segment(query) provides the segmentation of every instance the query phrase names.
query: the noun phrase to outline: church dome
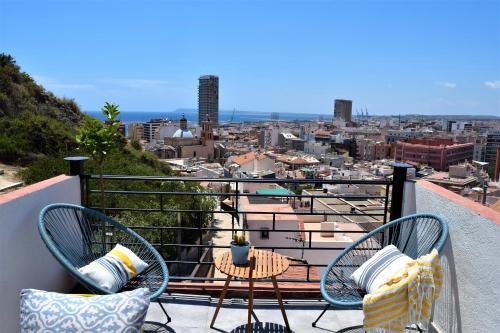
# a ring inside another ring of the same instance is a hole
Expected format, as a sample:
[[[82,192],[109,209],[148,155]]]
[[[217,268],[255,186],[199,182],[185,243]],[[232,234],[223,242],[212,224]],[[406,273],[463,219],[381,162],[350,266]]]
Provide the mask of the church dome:
[[[186,130],[180,129],[178,129],[173,135],[172,137],[175,138],[193,138],[193,134],[189,130],[185,129]]]

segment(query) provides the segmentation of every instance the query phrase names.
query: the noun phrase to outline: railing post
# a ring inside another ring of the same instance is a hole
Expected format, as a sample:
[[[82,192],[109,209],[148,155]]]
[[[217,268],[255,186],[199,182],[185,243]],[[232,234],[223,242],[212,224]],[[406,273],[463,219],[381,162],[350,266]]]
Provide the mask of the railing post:
[[[80,197],[81,205],[89,199],[85,197],[85,187],[86,183],[84,181],[84,161],[88,159],[88,157],[80,156],[74,156],[70,157],[65,157],[64,160],[69,161],[70,166],[69,175],[70,176],[79,176],[80,184]]]
[[[392,193],[391,198],[390,217],[390,221],[400,218],[402,215],[403,201],[404,185],[406,180],[407,174],[407,169],[412,167],[411,165],[404,163],[393,163],[392,165],[394,168],[393,174]]]
[[[84,175],[85,180],[84,183],[84,187],[85,199],[83,202],[85,203],[85,207],[90,208],[91,208],[92,204],[91,205],[90,188],[90,178],[88,175]]]
[[[238,208],[239,204],[239,183],[240,182],[236,181],[236,186],[235,193],[236,195],[235,200],[236,202],[235,207],[237,213],[239,208],[239,206]]]
[[[71,157],[65,157],[64,160],[69,161],[70,167],[69,175],[72,176],[82,176],[84,172],[84,161],[88,159],[88,157],[80,156],[73,156]]]
[[[239,213],[239,183],[240,182],[236,181],[236,185],[235,194],[236,194],[235,199],[235,212],[237,217],[239,228],[245,228],[244,223],[242,220],[240,224]]]
[[[200,247],[198,247],[198,263],[202,262],[201,261],[202,254],[203,248],[200,246],[203,245],[203,229],[202,231],[203,225],[202,217],[202,213],[201,211],[197,213],[198,217],[198,223],[199,239],[199,243]]]
[[[234,228],[235,216],[234,217],[235,211],[235,200],[233,196],[232,195],[231,182],[229,182],[229,196],[231,200],[231,206],[233,210],[233,212],[231,212],[232,228],[232,232],[231,230],[232,236],[233,236],[235,232]]]

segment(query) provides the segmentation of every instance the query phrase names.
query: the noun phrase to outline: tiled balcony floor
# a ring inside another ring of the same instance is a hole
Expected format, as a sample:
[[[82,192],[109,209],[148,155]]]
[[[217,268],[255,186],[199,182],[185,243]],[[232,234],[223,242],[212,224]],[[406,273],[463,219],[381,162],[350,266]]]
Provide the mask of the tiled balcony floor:
[[[245,326],[247,318],[247,301],[240,299],[226,299],[224,304],[220,311],[215,325],[216,329],[210,329],[210,324],[218,299],[210,296],[200,296],[177,294],[163,296],[162,301],[173,321],[167,325],[159,325],[166,322],[166,318],[157,303],[151,304],[146,320],[145,332],[193,333],[198,332],[211,332],[228,333],[245,332]],[[362,311],[358,310],[330,310],[319,320],[318,327],[314,328],[310,325],[321,312],[324,307],[325,303],[318,300],[285,300],[285,308],[292,332],[298,333],[307,332],[337,332],[352,333],[363,332],[360,326],[363,318]],[[276,300],[256,299],[254,310],[255,314],[253,332],[266,333],[272,333],[286,332],[283,319]]]

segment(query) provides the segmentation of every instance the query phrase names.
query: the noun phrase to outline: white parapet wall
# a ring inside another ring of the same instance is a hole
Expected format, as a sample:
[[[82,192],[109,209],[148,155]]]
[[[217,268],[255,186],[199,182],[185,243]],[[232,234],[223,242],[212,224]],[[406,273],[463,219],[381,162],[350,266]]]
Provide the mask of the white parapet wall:
[[[25,288],[30,288],[61,292],[68,292],[74,287],[75,283],[46,248],[39,235],[37,226],[38,216],[43,207],[49,204],[61,202],[79,204],[81,203],[79,178],[61,175],[0,196],[0,317],[0,332],[19,332],[19,292]]]
[[[416,185],[416,205],[417,213],[433,213],[442,217],[448,222],[449,230],[448,239],[440,255],[443,268],[443,286],[441,294],[434,304],[433,319],[431,330],[444,333],[477,332],[499,332],[500,312],[499,308],[500,296],[499,288],[500,276],[500,260],[498,247],[500,243],[500,213],[431,183],[419,180]]]

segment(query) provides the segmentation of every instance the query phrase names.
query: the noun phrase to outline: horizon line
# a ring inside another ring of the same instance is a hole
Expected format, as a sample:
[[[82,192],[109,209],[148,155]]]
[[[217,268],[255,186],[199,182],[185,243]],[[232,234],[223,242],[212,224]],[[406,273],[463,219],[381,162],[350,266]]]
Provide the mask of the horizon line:
[[[485,114],[474,115],[462,114],[423,114],[409,113],[405,114],[401,113],[402,114],[371,114],[364,117],[393,117],[406,116],[441,117],[467,117],[473,119],[476,117],[479,118],[491,118],[500,119],[500,116]],[[140,113],[171,113],[184,110],[187,110],[195,112],[199,109],[183,108],[179,108],[177,109],[168,111],[150,110],[120,110],[120,113],[129,113],[133,112]],[[324,116],[333,117],[333,112],[331,113],[295,112],[276,112],[278,113],[287,114],[310,115],[319,115]],[[265,114],[270,113],[274,113],[274,111],[263,111],[241,110],[236,109],[236,111],[246,113],[260,113]],[[100,112],[100,110],[82,110],[82,112]],[[222,109],[218,112],[231,112],[234,110],[226,109]],[[354,114],[352,118],[357,118]]]

